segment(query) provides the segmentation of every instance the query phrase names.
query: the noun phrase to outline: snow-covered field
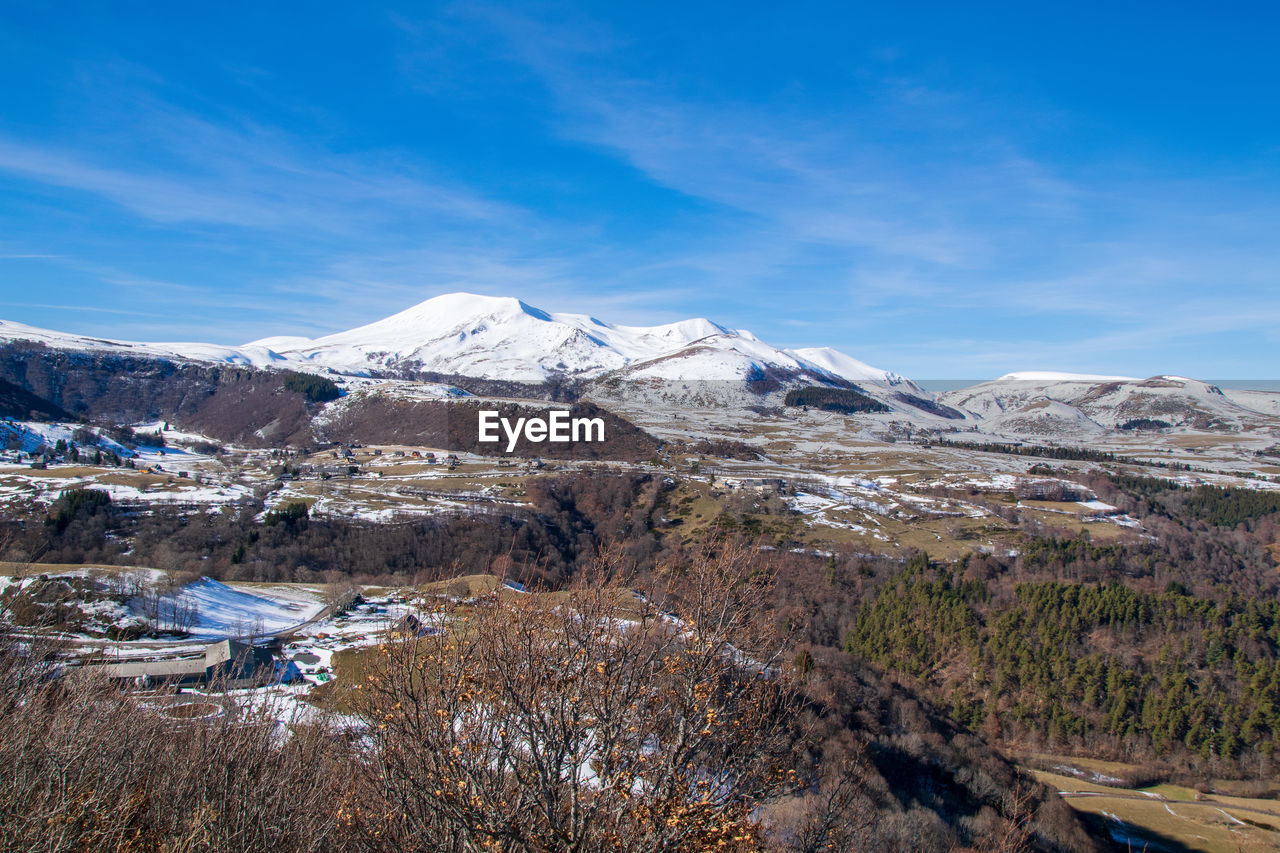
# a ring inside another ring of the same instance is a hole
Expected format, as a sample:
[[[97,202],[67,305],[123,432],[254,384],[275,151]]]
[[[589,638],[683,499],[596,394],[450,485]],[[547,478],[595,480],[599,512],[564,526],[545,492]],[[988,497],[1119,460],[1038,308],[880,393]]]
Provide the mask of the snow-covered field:
[[[19,501],[48,505],[67,489],[92,488],[111,494],[112,500],[148,504],[190,505],[216,507],[253,497],[252,485],[230,469],[222,458],[190,449],[186,444],[204,447],[215,443],[205,436],[168,429],[164,432],[165,446],[147,439],[164,425],[162,421],[135,425],[137,444],[128,448],[96,429],[90,429],[92,445],[79,442],[76,437],[85,428],[78,424],[0,420],[0,443],[13,448],[0,453],[0,508]],[[54,450],[58,446],[75,447],[79,460],[68,450],[58,452],[52,459],[37,455],[43,449]],[[256,454],[238,449],[235,456],[242,461],[251,461]],[[120,464],[112,464],[107,458],[113,453]]]
[[[168,586],[169,576],[157,570],[113,567],[90,568],[34,573],[19,578],[0,576],[0,594],[12,596],[60,581],[76,582],[72,589],[86,590],[77,606],[84,621],[82,632],[64,635],[85,650],[100,650],[106,641],[101,638],[110,629],[143,628],[160,616],[159,637],[142,636],[136,641],[109,643],[116,656],[127,656],[135,649],[150,657],[162,646],[188,647],[193,643],[204,644],[222,639],[272,636],[300,626],[318,616],[326,608],[321,592],[312,586],[289,584],[230,584],[204,577],[175,589]],[[180,609],[187,614],[182,631],[166,630],[173,614]]]
[[[197,615],[189,631],[191,638],[211,641],[231,637],[273,635],[298,626],[317,616],[324,608],[324,603],[314,589],[292,585],[275,585],[233,586],[208,578],[202,578],[182,588],[175,598],[178,603],[194,607]]]
[[[79,488],[97,489],[110,494],[113,500],[154,504],[193,504],[214,507],[237,502],[253,495],[252,487],[241,483],[184,477],[169,477],[162,473],[121,469],[88,468],[80,465],[50,466],[47,470],[33,471],[28,465],[0,462],[0,505],[22,500],[49,505],[64,491]]]

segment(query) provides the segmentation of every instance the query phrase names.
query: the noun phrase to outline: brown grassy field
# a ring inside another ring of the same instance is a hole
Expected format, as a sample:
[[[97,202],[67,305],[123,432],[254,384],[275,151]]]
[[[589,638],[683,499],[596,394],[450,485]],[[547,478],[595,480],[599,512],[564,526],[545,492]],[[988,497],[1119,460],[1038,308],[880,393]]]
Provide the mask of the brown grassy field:
[[[1023,767],[1038,780],[1064,795],[1069,805],[1079,813],[1098,816],[1108,831],[1133,838],[1135,844],[1147,843],[1149,850],[1194,850],[1209,853],[1229,853],[1280,849],[1280,800],[1202,793],[1188,787],[1167,783],[1137,789],[1091,781],[1073,775]],[[1085,758],[1036,754],[1028,757],[1050,764],[1111,777],[1122,777],[1138,769],[1136,765]]]
[[[88,569],[91,573],[114,574],[127,573],[133,571],[153,571],[144,567],[91,564],[71,564],[31,563],[8,561],[0,561],[0,575],[7,575],[12,576],[38,574],[57,574]]]

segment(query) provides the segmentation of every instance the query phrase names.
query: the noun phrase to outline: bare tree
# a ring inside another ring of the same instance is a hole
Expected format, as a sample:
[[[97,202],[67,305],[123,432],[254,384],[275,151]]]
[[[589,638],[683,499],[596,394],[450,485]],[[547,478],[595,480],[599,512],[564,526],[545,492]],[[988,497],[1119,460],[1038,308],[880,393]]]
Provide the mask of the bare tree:
[[[0,730],[0,849],[34,851],[102,850],[123,851],[315,851],[352,849],[342,835],[352,829],[351,814],[360,797],[348,768],[359,758],[323,724],[294,726],[286,739],[279,736],[278,710],[267,703],[237,710],[235,704],[218,704],[207,719],[182,719],[173,706],[140,704],[134,695],[84,674],[51,681],[38,663],[43,659],[35,645],[18,654],[10,643],[0,649],[0,710],[6,723]]]
[[[323,589],[323,598],[331,613],[339,613],[347,609],[355,602],[359,595],[359,590],[348,576],[335,571],[329,573],[329,578]]]
[[[157,608],[157,629],[170,631],[176,633],[186,633],[194,625],[199,613],[199,606],[193,602],[185,602],[176,596],[165,596],[159,600]]]
[[[757,843],[756,808],[788,787],[794,694],[780,665],[783,643],[753,633],[754,616],[770,578],[755,575],[744,552],[726,551],[700,557],[639,594],[617,583],[583,583],[561,598],[495,593],[473,606],[445,604],[434,614],[450,627],[436,635],[386,643],[359,694],[377,744],[375,778],[388,806],[387,832],[406,838],[451,839],[460,849],[530,851],[749,849]]]
[[[864,849],[868,832],[877,819],[877,803],[863,788],[865,779],[872,776],[871,767],[865,756],[865,745],[852,735],[828,744],[811,787],[776,810],[769,821],[771,840],[776,848],[794,853],[815,853]]]

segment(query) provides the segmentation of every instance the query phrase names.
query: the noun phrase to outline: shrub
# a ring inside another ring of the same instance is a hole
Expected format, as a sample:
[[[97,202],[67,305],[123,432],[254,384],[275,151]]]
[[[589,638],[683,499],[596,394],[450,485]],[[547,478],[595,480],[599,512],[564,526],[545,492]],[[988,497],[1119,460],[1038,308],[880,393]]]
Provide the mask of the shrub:
[[[889,412],[890,407],[870,397],[858,390],[811,386],[789,391],[784,399],[785,405],[794,407],[811,406],[821,410],[838,412],[844,414]]]
[[[1121,430],[1131,431],[1140,430],[1157,430],[1170,428],[1172,424],[1163,420],[1147,418],[1134,418],[1119,424],[1118,428]]]
[[[65,531],[73,519],[79,516],[91,516],[110,507],[111,499],[107,492],[94,489],[80,488],[62,492],[51,508],[46,524],[52,527],[60,534]]]
[[[282,523],[291,528],[296,528],[309,517],[309,506],[303,502],[291,502],[266,513],[264,517],[264,523],[268,526],[275,526]]]

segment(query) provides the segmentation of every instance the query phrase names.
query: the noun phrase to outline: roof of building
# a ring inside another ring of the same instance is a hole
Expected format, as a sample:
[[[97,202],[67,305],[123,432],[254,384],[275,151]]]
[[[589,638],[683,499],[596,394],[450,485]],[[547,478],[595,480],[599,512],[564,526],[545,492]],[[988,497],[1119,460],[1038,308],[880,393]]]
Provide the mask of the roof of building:
[[[86,670],[100,673],[108,677],[122,679],[148,677],[157,680],[203,678],[218,668],[229,670],[238,667],[238,672],[226,673],[235,678],[247,678],[259,667],[274,667],[274,659],[270,652],[233,640],[227,639],[207,646],[200,657],[169,659],[154,661],[132,661],[100,664],[85,667]]]

